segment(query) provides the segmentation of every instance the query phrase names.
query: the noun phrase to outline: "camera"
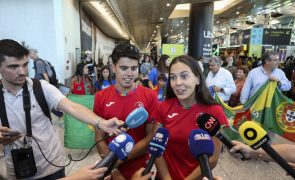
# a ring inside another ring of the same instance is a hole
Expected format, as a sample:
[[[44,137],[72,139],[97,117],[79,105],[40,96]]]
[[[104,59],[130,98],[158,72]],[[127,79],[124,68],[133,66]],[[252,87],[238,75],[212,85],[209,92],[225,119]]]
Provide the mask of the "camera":
[[[14,168],[15,175],[17,179],[20,179],[30,177],[35,175],[37,171],[36,165],[35,161],[32,147],[25,147],[27,148],[13,149],[12,148],[11,152]]]

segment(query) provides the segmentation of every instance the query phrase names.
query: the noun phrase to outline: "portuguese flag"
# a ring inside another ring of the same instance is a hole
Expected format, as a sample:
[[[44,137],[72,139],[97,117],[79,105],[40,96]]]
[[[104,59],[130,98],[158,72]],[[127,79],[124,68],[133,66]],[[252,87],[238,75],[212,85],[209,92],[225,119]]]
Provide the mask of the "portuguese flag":
[[[232,139],[240,139],[238,132],[238,128],[243,122],[252,120],[260,123],[263,128],[267,131],[271,131],[291,141],[295,142],[295,105],[294,101],[283,95],[277,87],[277,83],[272,81],[267,81],[245,104],[233,108],[224,103],[216,94],[215,100],[222,105],[225,113],[228,119],[230,125],[228,128],[224,128],[224,133],[228,135]]]

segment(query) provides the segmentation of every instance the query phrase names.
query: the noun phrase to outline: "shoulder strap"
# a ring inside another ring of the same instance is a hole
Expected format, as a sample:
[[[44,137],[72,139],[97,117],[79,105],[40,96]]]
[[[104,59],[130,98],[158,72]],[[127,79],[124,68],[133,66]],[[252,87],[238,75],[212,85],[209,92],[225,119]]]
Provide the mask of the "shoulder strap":
[[[32,79],[33,83],[33,91],[37,101],[41,108],[43,112],[50,120],[50,121],[52,120],[49,109],[42,87],[40,81],[36,79]]]
[[[0,81],[0,106],[1,112],[0,110],[0,115],[2,126],[5,126],[9,128],[10,127],[9,124],[7,117],[6,109],[5,107],[4,96],[2,83]]]

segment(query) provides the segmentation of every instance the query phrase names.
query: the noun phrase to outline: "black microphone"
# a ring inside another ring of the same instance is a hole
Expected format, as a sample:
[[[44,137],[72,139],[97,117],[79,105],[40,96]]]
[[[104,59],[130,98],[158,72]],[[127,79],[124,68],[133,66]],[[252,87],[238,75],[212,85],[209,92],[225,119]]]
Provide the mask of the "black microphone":
[[[209,162],[209,157],[213,155],[214,151],[214,145],[210,135],[205,131],[201,129],[197,129],[199,130],[192,130],[189,137],[189,148],[193,156],[199,161],[201,169],[202,177],[206,177],[210,180],[214,179],[213,178]]]
[[[151,156],[150,160],[149,160],[143,173],[143,175],[144,175],[148,174],[151,170],[154,163],[156,159],[157,158],[161,156],[165,150],[165,148],[167,144],[169,136],[169,133],[167,129],[162,127],[158,128],[153,138],[149,144],[148,150]]]
[[[129,153],[133,148],[135,143],[131,136],[125,133],[122,133],[117,136],[110,142],[108,146],[110,150],[106,157],[96,164],[94,168],[95,169],[103,167],[107,167],[109,168],[107,172],[106,172],[104,176],[107,176],[111,171],[113,167],[118,159],[122,160],[126,160]]]
[[[254,149],[259,149],[260,147],[275,161],[285,170],[286,170],[288,174],[295,178],[295,170],[277,153],[268,143],[269,139],[270,139],[267,133],[264,129],[254,122],[252,121],[247,121],[241,125],[239,129],[239,132],[242,138],[245,142],[248,145]]]
[[[205,130],[211,135],[209,136],[214,136],[216,137],[229,149],[233,148],[234,145],[232,143],[227,137],[220,132],[219,131],[221,125],[220,124],[218,120],[213,116],[209,114],[205,113],[202,113],[198,115],[197,119],[197,123],[201,129]],[[241,159],[244,160],[246,160],[244,154],[240,151],[235,152],[238,153],[241,155]]]

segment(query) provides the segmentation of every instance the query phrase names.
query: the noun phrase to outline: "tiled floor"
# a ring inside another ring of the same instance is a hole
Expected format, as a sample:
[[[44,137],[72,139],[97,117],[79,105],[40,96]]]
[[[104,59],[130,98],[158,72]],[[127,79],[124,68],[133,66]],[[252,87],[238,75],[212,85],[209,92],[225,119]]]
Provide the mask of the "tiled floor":
[[[276,163],[252,160],[244,161],[239,160],[234,158],[225,150],[221,154],[218,163],[217,167],[213,170],[213,174],[220,176],[225,180],[250,180],[248,179],[255,180],[289,180],[293,179],[289,176],[287,176],[283,169],[279,167]],[[71,174],[82,167],[89,164],[93,164],[96,160],[100,159],[95,149],[82,161],[78,162],[74,162],[66,168],[66,173],[67,175]],[[73,156],[73,158],[77,159],[82,157],[86,154],[87,150],[71,150],[65,148],[65,151]],[[61,121],[55,121],[55,127],[57,128],[63,143],[63,128],[61,128]],[[5,175],[5,166],[3,157],[0,157],[0,175]],[[292,143],[280,137],[275,137],[275,143]]]

